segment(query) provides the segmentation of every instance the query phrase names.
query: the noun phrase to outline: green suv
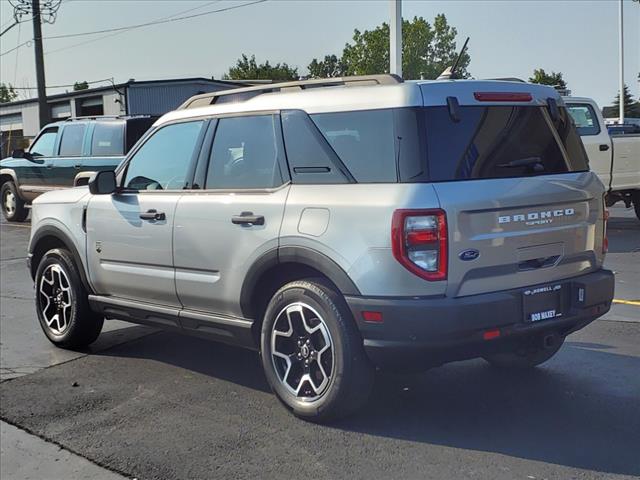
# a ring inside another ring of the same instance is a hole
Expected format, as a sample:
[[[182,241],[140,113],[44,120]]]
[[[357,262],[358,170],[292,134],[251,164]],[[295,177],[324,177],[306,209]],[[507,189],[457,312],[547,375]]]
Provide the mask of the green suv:
[[[0,196],[3,215],[8,221],[17,222],[24,221],[28,215],[28,205],[39,195],[47,191],[86,184],[93,172],[115,169],[138,139],[147,131],[155,119],[148,116],[122,117],[96,117],[74,118],[64,121],[52,123],[43,128],[28,150],[18,149],[13,151],[12,156],[0,161]]]

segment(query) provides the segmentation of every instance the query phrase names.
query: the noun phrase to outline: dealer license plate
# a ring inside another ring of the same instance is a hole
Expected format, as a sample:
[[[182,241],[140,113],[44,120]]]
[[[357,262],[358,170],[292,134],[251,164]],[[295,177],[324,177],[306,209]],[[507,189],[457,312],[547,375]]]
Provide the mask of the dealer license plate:
[[[535,322],[554,319],[562,316],[562,284],[554,284],[528,289],[523,292],[523,302],[524,320],[527,322]]]

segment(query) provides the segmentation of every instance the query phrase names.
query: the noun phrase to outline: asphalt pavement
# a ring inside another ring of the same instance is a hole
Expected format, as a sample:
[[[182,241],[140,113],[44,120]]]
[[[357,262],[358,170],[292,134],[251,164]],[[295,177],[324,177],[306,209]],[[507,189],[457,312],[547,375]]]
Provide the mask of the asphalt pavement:
[[[421,374],[403,375],[379,374],[371,399],[362,411],[351,418],[326,426],[300,421],[285,411],[268,389],[256,353],[194,338],[179,336],[121,322],[108,322],[99,340],[86,351],[72,352],[54,348],[39,330],[33,306],[33,286],[23,263],[29,226],[1,224],[0,279],[0,415],[2,419],[0,473],[2,479],[43,478],[51,479],[172,478],[453,478],[494,479],[637,478],[640,474],[640,303],[640,224],[631,211],[614,206],[609,227],[610,249],[606,266],[616,272],[616,303],[609,314],[569,337],[559,354],[535,371],[517,375],[496,371],[479,360],[453,363]]]

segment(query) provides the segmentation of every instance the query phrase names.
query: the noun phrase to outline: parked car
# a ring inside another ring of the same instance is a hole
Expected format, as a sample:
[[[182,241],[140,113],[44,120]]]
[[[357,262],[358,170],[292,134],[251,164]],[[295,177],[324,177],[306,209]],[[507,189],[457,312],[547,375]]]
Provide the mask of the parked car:
[[[606,126],[600,110],[595,101],[589,98],[573,97],[564,97],[567,108],[575,123],[577,131],[581,137],[588,155],[590,167],[599,177],[607,189],[607,206],[611,206],[619,201],[623,201],[627,208],[634,206],[636,215],[640,220],[640,129],[636,131],[636,126]]]
[[[146,132],[156,119],[148,116],[129,116],[109,117],[103,116],[75,118],[49,124],[42,129],[28,150],[19,149],[14,151],[10,157],[0,161],[0,197],[3,214],[8,221],[23,221],[27,218],[29,205],[39,195],[50,190],[70,187],[87,183],[91,174],[98,171],[115,169],[138,139]]]
[[[270,84],[197,96],[159,120],[116,171],[99,172],[87,187],[47,193],[34,202],[29,252],[30,272],[35,282],[37,315],[46,337],[61,348],[78,348],[97,339],[105,317],[152,325],[258,350],[267,379],[280,400],[298,416],[321,421],[350,414],[367,399],[374,379],[374,367],[420,371],[446,362],[481,357],[499,368],[531,368],[553,357],[568,336],[608,311],[613,298],[614,274],[602,268],[607,246],[603,184],[589,169],[584,149],[560,97],[553,88],[513,82],[455,80],[406,82],[391,75]]]

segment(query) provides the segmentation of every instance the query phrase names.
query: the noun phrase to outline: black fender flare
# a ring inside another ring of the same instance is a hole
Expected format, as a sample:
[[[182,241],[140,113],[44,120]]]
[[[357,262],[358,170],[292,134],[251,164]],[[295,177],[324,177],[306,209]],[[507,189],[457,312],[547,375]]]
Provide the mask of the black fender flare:
[[[240,300],[240,306],[243,313],[250,312],[252,308],[251,304],[256,286],[263,274],[275,266],[289,263],[305,265],[316,270],[329,279],[339,290],[343,295],[360,296],[360,291],[348,275],[337,263],[327,256],[311,248],[299,246],[284,246],[266,252],[253,263],[246,275],[241,289]]]
[[[28,250],[29,260],[29,268],[32,280],[35,280],[35,276],[39,262],[33,260],[34,250],[42,239],[46,237],[53,237],[60,241],[71,254],[73,258],[84,286],[88,293],[92,295],[93,291],[90,285],[81,257],[73,241],[69,239],[67,234],[60,229],[52,225],[46,225],[39,228],[30,241]]]

